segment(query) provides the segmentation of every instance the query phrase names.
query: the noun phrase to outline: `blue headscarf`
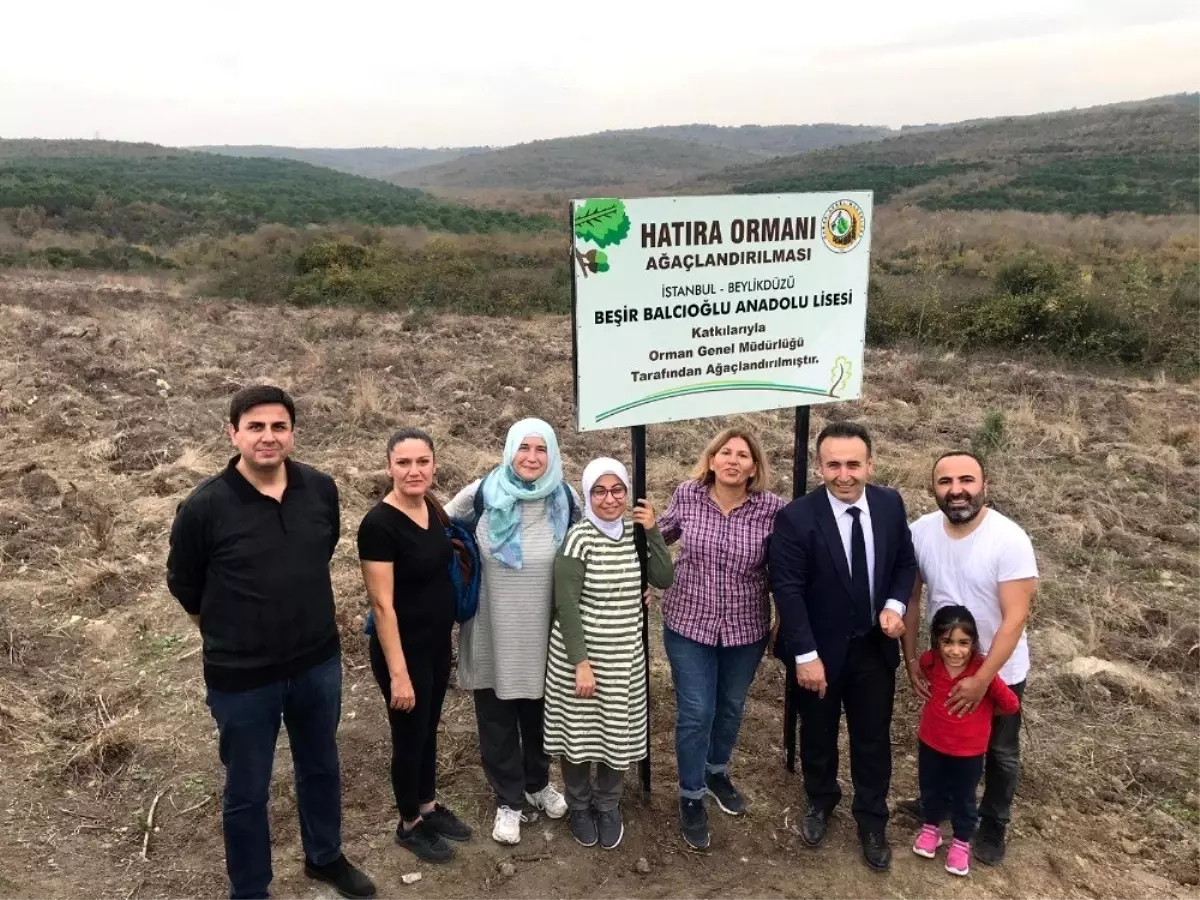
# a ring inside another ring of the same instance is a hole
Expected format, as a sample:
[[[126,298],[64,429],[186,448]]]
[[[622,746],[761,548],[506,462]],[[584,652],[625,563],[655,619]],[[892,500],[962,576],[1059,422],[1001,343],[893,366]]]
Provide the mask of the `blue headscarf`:
[[[507,568],[522,569],[521,530],[521,509],[517,502],[547,498],[547,515],[551,524],[556,545],[562,543],[569,525],[569,504],[563,481],[562,464],[556,435],[551,426],[538,418],[526,418],[512,425],[507,435],[502,464],[486,476],[480,488],[489,520],[488,534],[492,555]],[[530,436],[541,437],[546,443],[548,460],[547,469],[536,482],[528,482],[520,478],[512,465],[521,443]]]

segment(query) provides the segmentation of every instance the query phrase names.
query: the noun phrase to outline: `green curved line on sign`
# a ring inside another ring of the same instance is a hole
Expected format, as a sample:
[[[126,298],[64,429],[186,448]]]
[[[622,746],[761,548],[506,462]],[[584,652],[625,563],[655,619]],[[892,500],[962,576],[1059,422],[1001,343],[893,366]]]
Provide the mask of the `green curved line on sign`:
[[[827,389],[820,389],[779,383],[743,381],[744,382],[709,382],[661,391],[599,413],[596,417],[597,422],[641,406],[662,400],[695,394],[736,390],[770,390],[828,397],[835,396]]]

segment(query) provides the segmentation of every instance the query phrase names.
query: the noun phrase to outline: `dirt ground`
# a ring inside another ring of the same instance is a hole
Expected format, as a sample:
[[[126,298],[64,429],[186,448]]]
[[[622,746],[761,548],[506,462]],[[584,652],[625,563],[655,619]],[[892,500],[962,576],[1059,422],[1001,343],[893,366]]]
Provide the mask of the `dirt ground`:
[[[384,441],[398,424],[422,424],[439,440],[442,497],[495,464],[509,422],[534,413],[558,427],[570,478],[600,452],[628,456],[624,433],[573,433],[569,322],[564,319],[504,320],[248,306],[195,298],[180,288],[150,281],[9,274],[0,282],[0,897],[218,897],[226,895],[219,812],[222,776],[201,676],[198,636],[164,588],[167,535],[176,503],[232,454],[221,428],[230,393],[260,378],[289,387],[300,404],[296,456],[335,475],[343,498],[343,538],[333,563],[346,670],[342,745],[345,851],[376,877],[382,897],[1197,897],[1200,868],[1198,757],[1200,413],[1197,385],[1150,377],[1118,377],[1035,363],[888,351],[869,352],[864,399],[814,410],[814,433],[827,415],[860,417],[877,435],[877,478],[903,490],[912,516],[932,509],[927,468],[938,451],[967,445],[981,429],[997,444],[991,476],[994,503],[1030,530],[1044,575],[1030,625],[1033,658],[1023,738],[1024,769],[1008,861],[959,880],[908,852],[914,823],[893,819],[893,871],[876,875],[862,864],[846,802],[821,850],[806,850],[794,830],[802,802],[800,780],[782,766],[782,672],[766,659],[752,690],[733,774],[752,802],[751,815],[735,821],[714,810],[711,852],[687,853],[676,831],[671,687],[656,621],[653,636],[653,792],[642,797],[633,772],[627,777],[625,840],[612,853],[576,846],[561,821],[528,826],[518,848],[503,848],[490,841],[491,803],[480,768],[470,697],[449,695],[440,746],[440,792],[478,832],[449,866],[420,864],[390,841],[396,819],[387,778],[389,748],[383,704],[367,668],[361,618],[367,608],[353,548],[358,520],[380,494]],[[276,896],[328,896],[304,877],[285,737],[272,793]],[[649,428],[650,492],[660,509],[720,420]],[[894,726],[894,801],[914,791],[916,702],[901,683]],[[738,418],[761,433],[778,475],[791,471],[791,417],[781,412]]]

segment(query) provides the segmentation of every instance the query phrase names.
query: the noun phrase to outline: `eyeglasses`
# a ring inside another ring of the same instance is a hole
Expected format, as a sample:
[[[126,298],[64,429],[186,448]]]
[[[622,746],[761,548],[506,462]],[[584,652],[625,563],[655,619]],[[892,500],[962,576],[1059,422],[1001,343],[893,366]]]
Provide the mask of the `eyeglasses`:
[[[604,499],[606,495],[611,495],[613,499],[619,501],[625,498],[627,494],[627,488],[623,485],[619,484],[615,486],[607,489],[602,486],[596,486],[591,489],[590,494],[591,498],[596,501],[600,501]]]

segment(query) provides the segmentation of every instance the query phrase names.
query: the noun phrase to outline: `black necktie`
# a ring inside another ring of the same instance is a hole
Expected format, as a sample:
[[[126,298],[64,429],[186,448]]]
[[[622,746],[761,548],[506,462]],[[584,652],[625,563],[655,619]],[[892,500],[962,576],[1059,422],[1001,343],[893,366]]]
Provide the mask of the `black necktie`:
[[[865,537],[860,517],[862,510],[853,506],[847,509],[853,520],[851,538],[851,573],[852,593],[855,611],[856,634],[862,634],[870,631],[874,624],[874,614],[871,598]]]

